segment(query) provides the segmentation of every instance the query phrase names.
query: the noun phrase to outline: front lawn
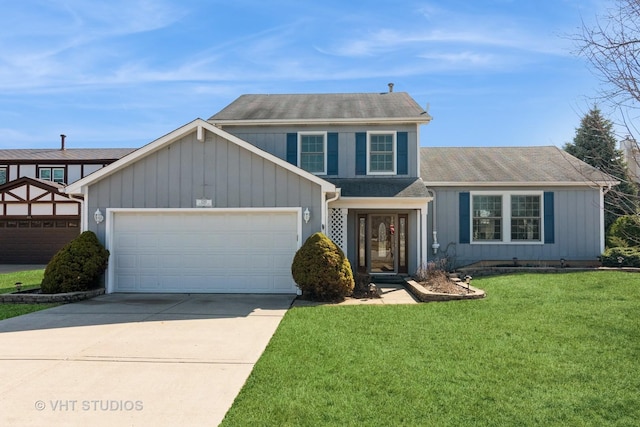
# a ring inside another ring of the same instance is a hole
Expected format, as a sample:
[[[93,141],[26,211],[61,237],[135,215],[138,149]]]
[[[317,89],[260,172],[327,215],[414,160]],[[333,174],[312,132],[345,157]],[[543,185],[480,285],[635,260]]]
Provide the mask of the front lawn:
[[[640,274],[617,272],[591,272],[548,275],[523,274],[473,280],[473,285],[488,291],[485,300],[398,306],[326,306],[295,308],[289,311],[223,422],[225,426],[250,425],[278,426],[361,425],[453,426],[504,425],[636,426],[640,416]]]
[[[32,270],[9,273],[0,274],[0,293],[7,293],[16,291],[15,283],[21,282],[23,290],[36,288],[40,287],[44,274],[44,269],[40,269],[36,270]]]
[[[31,289],[39,287],[43,277],[44,270],[34,270],[11,273],[0,274],[0,293],[7,293],[16,291],[15,282],[22,282],[23,286],[22,289]],[[6,303],[0,305],[0,320],[52,307],[59,304],[20,304]]]

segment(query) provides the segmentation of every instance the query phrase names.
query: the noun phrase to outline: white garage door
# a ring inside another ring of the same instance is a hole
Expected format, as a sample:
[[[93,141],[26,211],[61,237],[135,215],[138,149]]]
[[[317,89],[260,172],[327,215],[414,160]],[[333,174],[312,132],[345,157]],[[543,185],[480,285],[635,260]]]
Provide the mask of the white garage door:
[[[114,211],[110,227],[112,234],[110,241],[111,260],[108,289],[113,292],[239,293],[295,293],[297,289],[291,275],[291,263],[298,247],[298,211],[286,210],[258,210],[197,209],[191,210]]]

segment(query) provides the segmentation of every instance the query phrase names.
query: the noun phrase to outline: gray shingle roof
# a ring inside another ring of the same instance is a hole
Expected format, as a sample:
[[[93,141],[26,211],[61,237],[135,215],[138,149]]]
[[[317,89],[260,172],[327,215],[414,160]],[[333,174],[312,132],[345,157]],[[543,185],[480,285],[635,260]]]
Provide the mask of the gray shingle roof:
[[[326,180],[332,183],[337,187],[341,188],[341,197],[411,197],[420,198],[429,196],[424,183],[420,178],[377,178],[350,178],[346,179],[334,178],[326,178]]]
[[[554,146],[537,146],[529,147],[421,147],[421,177],[427,185],[435,185],[439,183],[481,184],[502,183],[524,184],[529,183],[560,183],[575,184],[582,183],[589,184],[606,182],[611,183],[613,178],[605,174]]]
[[[87,149],[67,149],[63,150],[57,149],[0,149],[0,163],[4,161],[62,161],[66,162],[71,161],[115,161],[136,150],[132,148],[97,148],[95,149],[89,148]]]
[[[279,121],[320,120],[318,119],[348,120],[392,118],[402,119],[407,118],[417,122],[428,122],[431,116],[412,98],[405,92],[391,92],[389,93],[359,93],[337,94],[252,94],[242,95],[222,110],[211,117],[209,121],[213,122],[230,121],[270,121],[274,120]]]

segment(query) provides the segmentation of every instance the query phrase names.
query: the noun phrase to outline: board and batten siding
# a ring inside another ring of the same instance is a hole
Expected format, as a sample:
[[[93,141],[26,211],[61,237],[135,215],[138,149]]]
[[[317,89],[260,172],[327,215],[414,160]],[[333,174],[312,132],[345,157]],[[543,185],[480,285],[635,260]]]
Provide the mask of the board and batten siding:
[[[417,125],[391,125],[335,126],[311,126],[268,126],[256,127],[244,126],[225,126],[224,130],[284,160],[287,160],[287,133],[316,132],[338,133],[338,177],[343,178],[353,178],[363,176],[356,174],[356,133],[371,131],[388,131],[407,132],[408,136],[407,152],[408,162],[407,177],[419,177],[418,166],[419,147]]]
[[[437,255],[431,249],[429,259],[439,258],[448,255],[455,258],[455,265],[462,266],[484,260],[503,260],[511,262],[514,257],[524,261],[557,261],[561,259],[574,260],[595,261],[600,254],[600,189],[582,188],[555,187],[535,188],[466,188],[462,189],[431,187],[436,193],[436,203],[437,236],[440,247]],[[554,206],[554,243],[536,244],[511,243],[501,244],[478,244],[460,243],[459,228],[459,194],[463,192],[486,191],[533,191],[553,192]],[[433,204],[430,203],[428,221],[428,249],[433,243]]]
[[[321,228],[322,196],[320,186],[225,139],[207,132],[205,142],[198,142],[194,132],[152,153],[121,170],[89,186],[88,211],[91,215],[99,208],[104,213],[106,208],[196,208],[196,199],[212,199],[213,208],[308,207],[311,213],[311,219],[308,224],[303,223],[303,240]],[[89,227],[104,242],[105,224],[97,225],[90,217]]]

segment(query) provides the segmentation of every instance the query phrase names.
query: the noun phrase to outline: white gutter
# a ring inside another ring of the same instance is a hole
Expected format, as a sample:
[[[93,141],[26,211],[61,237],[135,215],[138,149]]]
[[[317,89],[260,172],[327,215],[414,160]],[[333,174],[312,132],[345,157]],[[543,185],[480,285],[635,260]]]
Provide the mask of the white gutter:
[[[361,119],[363,118],[331,118],[309,119],[277,119],[257,120],[253,119],[241,120],[219,120],[211,119],[207,122],[216,126],[239,126],[272,125],[288,125],[329,124],[403,124],[407,123],[424,124],[428,123],[432,120],[431,116],[427,115],[423,117],[401,117],[393,118],[385,117]]]
[[[425,185],[432,187],[587,187],[591,188],[598,187],[611,187],[620,183],[617,181],[612,182],[602,181],[585,181],[581,182],[573,181],[569,182],[551,181],[547,182],[541,181],[518,182],[510,181],[492,181],[484,182],[480,181],[468,182],[440,182],[424,181]]]

